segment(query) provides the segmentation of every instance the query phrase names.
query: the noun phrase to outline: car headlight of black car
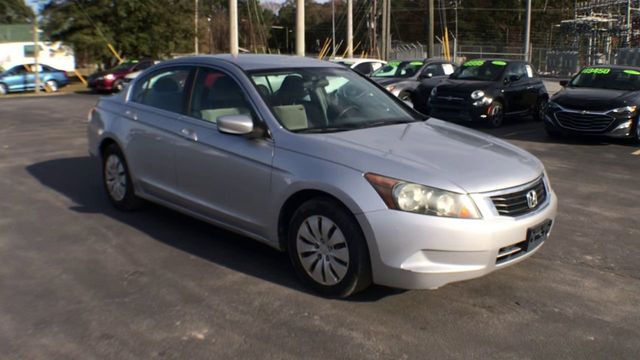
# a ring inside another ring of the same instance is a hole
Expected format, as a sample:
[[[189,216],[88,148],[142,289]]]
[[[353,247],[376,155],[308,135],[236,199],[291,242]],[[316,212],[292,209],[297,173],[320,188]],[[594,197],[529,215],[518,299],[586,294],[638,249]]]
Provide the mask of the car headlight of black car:
[[[634,106],[627,106],[614,109],[610,111],[611,114],[617,117],[630,117],[635,115],[637,111],[637,106],[633,105]]]
[[[471,99],[476,100],[482,99],[485,95],[485,92],[482,90],[476,90],[471,93]]]
[[[547,104],[547,109],[550,110],[558,110],[562,108],[557,104],[557,103],[553,101],[549,101]]]
[[[435,97],[437,93],[437,87],[435,87],[431,90],[430,97]]]

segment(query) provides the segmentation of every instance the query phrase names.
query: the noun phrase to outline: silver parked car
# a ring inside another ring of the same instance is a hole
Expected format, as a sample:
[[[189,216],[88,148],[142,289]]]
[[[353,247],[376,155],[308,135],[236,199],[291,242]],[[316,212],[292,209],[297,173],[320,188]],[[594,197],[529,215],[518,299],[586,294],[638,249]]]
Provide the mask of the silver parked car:
[[[134,209],[144,198],[287,251],[294,268],[304,283],[325,295],[345,297],[374,283],[409,289],[433,289],[452,282],[475,278],[516,263],[532,255],[548,237],[556,214],[557,200],[540,161],[528,153],[499,139],[435,119],[425,119],[379,86],[342,66],[307,58],[263,55],[185,57],[159,64],[145,71],[120,95],[101,98],[90,115],[88,132],[90,153],[102,160],[104,187],[112,204],[123,210]]]

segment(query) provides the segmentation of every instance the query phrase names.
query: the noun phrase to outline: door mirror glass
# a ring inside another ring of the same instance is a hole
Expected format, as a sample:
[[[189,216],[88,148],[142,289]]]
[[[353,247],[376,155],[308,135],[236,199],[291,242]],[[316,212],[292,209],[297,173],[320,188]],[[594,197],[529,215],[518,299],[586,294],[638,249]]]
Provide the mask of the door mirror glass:
[[[217,118],[217,124],[218,130],[222,133],[236,135],[248,135],[252,133],[254,129],[253,120],[249,115],[241,114],[235,115],[222,115]]]
[[[510,75],[508,79],[509,82],[515,82],[520,80],[520,76],[518,75]]]
[[[563,87],[566,87],[568,85],[569,81],[567,80],[562,80],[558,83]]]

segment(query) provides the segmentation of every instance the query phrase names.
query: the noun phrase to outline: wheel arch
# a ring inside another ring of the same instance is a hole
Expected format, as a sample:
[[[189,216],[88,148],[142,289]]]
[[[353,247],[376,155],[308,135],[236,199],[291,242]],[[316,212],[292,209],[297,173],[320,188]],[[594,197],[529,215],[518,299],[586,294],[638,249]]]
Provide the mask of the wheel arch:
[[[309,200],[316,198],[327,198],[335,202],[351,215],[354,222],[359,226],[362,232],[362,226],[358,221],[350,207],[336,196],[326,191],[317,189],[307,188],[298,191],[290,195],[284,202],[279,211],[277,223],[277,233],[278,245],[280,249],[285,250],[287,247],[287,234],[290,220],[296,210],[304,203]]]

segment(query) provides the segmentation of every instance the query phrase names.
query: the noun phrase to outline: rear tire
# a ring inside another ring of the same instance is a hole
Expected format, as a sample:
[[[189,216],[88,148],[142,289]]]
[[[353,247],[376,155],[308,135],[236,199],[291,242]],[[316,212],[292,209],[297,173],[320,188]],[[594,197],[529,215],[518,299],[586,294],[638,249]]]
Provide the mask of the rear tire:
[[[59,86],[56,80],[49,80],[45,82],[45,90],[48,89],[52,92],[56,92],[59,90]]]
[[[103,153],[102,174],[103,185],[108,198],[114,207],[120,210],[127,211],[135,210],[141,206],[142,200],[135,195],[133,184],[126,161],[119,147],[115,144],[108,145]]]
[[[302,204],[293,215],[288,230],[287,239],[288,253],[295,271],[303,283],[324,296],[344,298],[363,290],[371,284],[372,280],[370,260],[367,243],[357,222],[351,213],[336,201],[329,198],[319,197],[310,200]]]

